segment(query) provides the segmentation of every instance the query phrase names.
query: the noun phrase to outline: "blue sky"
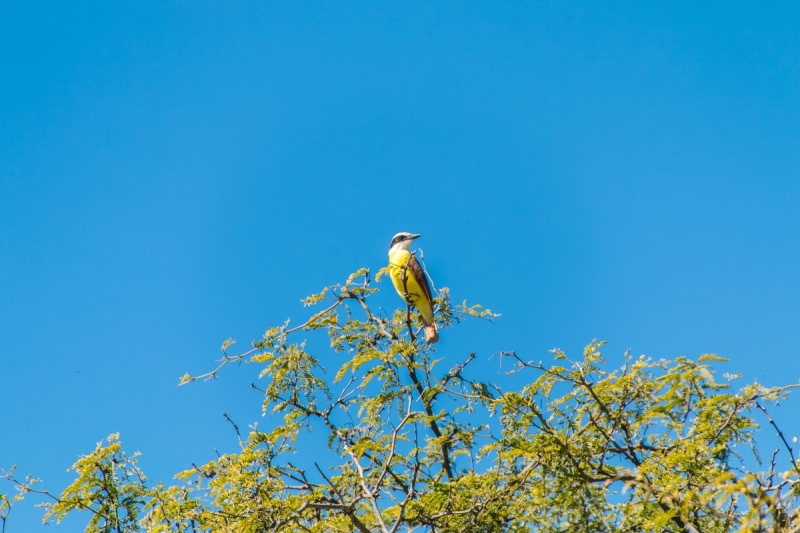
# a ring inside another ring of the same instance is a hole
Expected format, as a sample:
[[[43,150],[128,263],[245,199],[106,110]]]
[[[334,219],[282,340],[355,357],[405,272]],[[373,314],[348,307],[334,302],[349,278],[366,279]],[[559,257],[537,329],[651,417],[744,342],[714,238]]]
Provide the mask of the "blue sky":
[[[144,470],[156,481],[235,446],[235,438],[220,414],[225,410],[242,426],[259,419],[259,397],[247,388],[256,371],[251,367],[230,368],[218,381],[177,388],[180,374],[210,370],[221,342],[231,336],[245,346],[270,326],[307,315],[298,300],[362,266],[380,269],[393,233],[417,231],[436,285],[450,287],[454,299],[481,302],[504,315],[495,325],[470,325],[444,333],[438,351],[453,360],[475,349],[489,372],[488,356],[503,349],[541,360],[555,345],[573,353],[593,338],[607,339],[607,359],[618,363],[625,348],[657,358],[716,352],[731,359],[730,370],[771,385],[800,379],[800,57],[799,8],[794,2],[536,2],[252,3],[142,1],[129,3],[6,3],[0,7],[0,368],[0,468],[16,463],[58,492],[72,479],[65,469],[109,433],[120,431],[126,450],[141,450]],[[21,506],[11,515],[10,532],[40,530],[41,511]],[[796,398],[776,415],[790,434],[800,433]],[[85,520],[67,520],[59,531],[81,531]],[[337,367],[335,356],[321,351],[323,365]],[[396,306],[397,296],[386,291],[379,302]]]

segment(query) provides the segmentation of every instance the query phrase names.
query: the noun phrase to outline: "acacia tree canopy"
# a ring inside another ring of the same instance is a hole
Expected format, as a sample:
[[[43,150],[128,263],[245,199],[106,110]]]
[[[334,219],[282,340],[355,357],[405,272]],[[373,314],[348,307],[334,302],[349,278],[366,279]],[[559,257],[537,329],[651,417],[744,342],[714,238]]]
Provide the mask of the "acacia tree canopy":
[[[45,521],[58,522],[72,512],[85,512],[89,518],[86,532],[382,532],[410,531],[469,532],[661,532],[800,531],[798,468],[791,446],[767,410],[787,396],[790,387],[734,386],[735,374],[718,379],[714,368],[725,360],[712,354],[666,361],[626,355],[622,368],[610,368],[601,355],[602,342],[591,342],[578,358],[553,349],[553,363],[529,361],[512,352],[496,354],[505,372],[488,380],[474,369],[475,353],[450,361],[423,343],[418,313],[407,307],[387,317],[370,307],[370,297],[377,292],[366,268],[304,300],[305,305],[323,307],[302,324],[273,326],[244,353],[228,355],[232,342],[223,343],[223,358],[211,373],[183,376],[181,384],[217,377],[230,362],[248,362],[260,368],[259,380],[251,386],[262,392],[264,415],[283,418],[268,431],[253,425],[245,435],[232,420],[241,448],[177,474],[175,485],[151,484],[137,466],[137,454],[126,455],[116,434],[73,465],[76,480],[57,496],[41,488],[37,478],[18,478],[13,469],[2,474],[17,490],[16,501],[33,492],[47,497]],[[452,328],[467,319],[491,320],[497,316],[478,305],[453,305],[445,288],[434,301],[440,329]],[[334,354],[324,359],[342,364],[329,376],[306,347],[304,335],[326,331]],[[776,432],[783,447],[762,457],[755,439],[761,426]],[[0,522],[4,529],[15,498],[0,495]],[[336,459],[324,463],[295,451],[313,449]],[[527,375],[523,388],[509,387],[509,374]]]

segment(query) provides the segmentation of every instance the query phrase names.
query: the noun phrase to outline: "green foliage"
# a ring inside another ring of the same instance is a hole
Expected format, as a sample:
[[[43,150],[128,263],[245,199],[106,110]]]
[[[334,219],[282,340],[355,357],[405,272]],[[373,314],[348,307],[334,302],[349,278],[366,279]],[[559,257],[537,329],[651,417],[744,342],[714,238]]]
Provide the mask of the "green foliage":
[[[19,502],[23,501],[28,493],[41,494],[50,495],[46,491],[38,488],[37,485],[40,480],[29,475],[22,479],[18,479],[15,475],[16,466],[14,466],[7,471],[0,469],[0,478],[11,483],[16,494],[9,498],[8,494],[0,493],[0,533],[6,533],[9,517],[13,507]]]
[[[14,501],[13,498],[9,498],[7,494],[0,493],[0,533],[4,533],[5,531],[8,517],[13,506]]]
[[[225,341],[220,365],[206,374],[182,377],[181,384],[216,377],[230,362],[244,362],[257,366],[264,413],[271,422],[269,431],[253,425],[246,437],[239,434],[240,448],[178,474],[176,486],[148,485],[132,457],[125,456],[116,435],[72,466],[77,478],[60,496],[52,496],[44,519],[58,521],[74,511],[90,512],[88,531],[209,532],[365,532],[424,531],[489,533],[504,532],[784,532],[800,530],[798,506],[798,469],[791,447],[768,412],[768,407],[786,398],[789,388],[749,384],[735,390],[733,374],[718,382],[714,366],[726,361],[716,355],[656,361],[626,354],[622,368],[610,369],[600,353],[602,343],[592,342],[576,360],[555,349],[553,364],[527,361],[512,353],[496,354],[508,374],[526,375],[525,386],[517,390],[482,378],[482,372],[473,372],[475,353],[451,364],[417,338],[421,328],[419,315],[403,308],[386,317],[370,308],[369,298],[377,291],[364,268],[340,285],[330,286],[302,303],[325,306],[301,325],[272,327],[243,354],[227,355],[232,340]],[[478,305],[451,305],[447,289],[438,292],[435,311],[442,331],[470,318],[492,320],[498,316]],[[756,441],[760,421],[775,430],[784,447],[762,465]],[[325,333],[333,352],[323,358],[309,353],[304,336]],[[302,439],[318,447],[314,458],[299,458],[295,453]],[[320,364],[336,360],[336,372],[328,376]],[[10,508],[7,497],[0,496],[0,519]],[[17,481],[20,494],[33,487]],[[519,379],[497,376],[502,383]]]
[[[77,510],[88,511],[92,514],[85,532],[90,533],[102,533],[116,531],[139,531],[138,516],[148,491],[145,487],[145,478],[136,465],[137,452],[133,457],[126,456],[122,449],[118,434],[108,436],[108,444],[98,443],[94,451],[88,455],[81,457],[70,469],[78,475],[75,481],[63,491],[57,501],[46,505],[45,521],[53,520],[59,522],[70,513]]]

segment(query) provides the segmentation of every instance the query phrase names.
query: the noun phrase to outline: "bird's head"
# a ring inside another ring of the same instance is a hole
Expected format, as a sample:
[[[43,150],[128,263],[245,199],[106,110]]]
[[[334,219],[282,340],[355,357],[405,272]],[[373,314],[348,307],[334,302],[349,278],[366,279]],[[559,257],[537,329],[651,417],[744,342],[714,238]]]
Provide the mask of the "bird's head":
[[[404,250],[408,250],[410,246],[413,241],[421,236],[420,234],[414,234],[406,232],[400,232],[395,235],[392,239],[390,246],[390,251]]]

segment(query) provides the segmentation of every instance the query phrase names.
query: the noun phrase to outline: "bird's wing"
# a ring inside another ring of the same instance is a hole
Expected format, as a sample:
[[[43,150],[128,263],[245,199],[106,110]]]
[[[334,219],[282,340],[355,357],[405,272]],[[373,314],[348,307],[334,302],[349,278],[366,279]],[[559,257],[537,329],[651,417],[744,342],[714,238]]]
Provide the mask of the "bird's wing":
[[[422,289],[428,301],[432,303],[433,299],[430,287],[428,283],[427,277],[413,254],[408,261],[408,268],[411,274]]]

